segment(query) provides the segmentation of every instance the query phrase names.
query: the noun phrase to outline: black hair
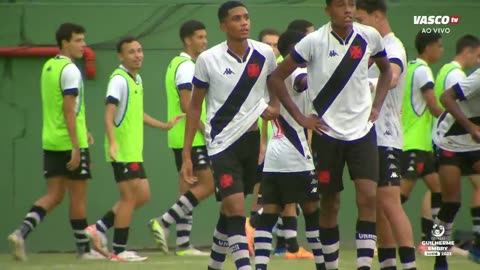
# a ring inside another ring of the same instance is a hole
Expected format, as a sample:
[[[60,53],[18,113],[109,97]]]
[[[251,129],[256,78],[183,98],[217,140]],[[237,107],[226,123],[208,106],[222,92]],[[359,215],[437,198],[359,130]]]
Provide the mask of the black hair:
[[[117,42],[116,47],[117,52],[120,53],[122,52],[122,48],[123,44],[127,44],[136,41],[138,41],[137,38],[136,38],[132,36],[127,36],[122,38]]]
[[[456,53],[457,55],[461,53],[462,53],[465,48],[476,48],[480,47],[480,41],[477,37],[473,35],[468,34],[463,36],[456,42]]]
[[[425,50],[426,47],[431,44],[435,43],[442,38],[441,34],[440,33],[436,33],[430,32],[432,33],[425,33],[421,31],[416,35],[415,42],[415,47],[418,53],[418,54],[422,54]]]
[[[73,34],[82,34],[86,32],[84,27],[80,25],[72,23],[62,23],[57,30],[55,35],[57,44],[60,49],[62,48],[62,40],[69,41],[71,40]]]
[[[185,38],[190,37],[198,30],[202,30],[206,29],[205,25],[202,22],[194,20],[189,20],[182,24],[182,25],[179,32],[180,38],[184,43]]]
[[[278,47],[280,54],[284,57],[286,57],[290,52],[293,46],[305,37],[305,34],[301,32],[293,31],[287,31],[280,35],[278,43]]]
[[[289,23],[287,27],[287,31],[293,31],[300,32],[306,34],[308,28],[313,26],[313,23],[309,21],[302,19],[298,19]]]
[[[366,11],[369,15],[375,11],[380,11],[385,14],[387,13],[387,8],[386,4],[384,0],[356,0],[356,8],[362,10]]]
[[[226,2],[225,2],[219,7],[218,12],[218,18],[220,22],[223,22],[224,20],[228,15],[230,10],[234,8],[241,7],[245,7],[245,5],[239,1],[228,1]]]

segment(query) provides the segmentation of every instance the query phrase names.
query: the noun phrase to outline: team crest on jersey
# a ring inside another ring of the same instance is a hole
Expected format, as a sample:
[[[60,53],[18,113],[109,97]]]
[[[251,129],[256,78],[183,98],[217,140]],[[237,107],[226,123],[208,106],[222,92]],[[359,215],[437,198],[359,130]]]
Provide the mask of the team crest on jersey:
[[[351,46],[349,52],[352,59],[359,59],[363,56],[363,52],[361,46],[354,45],[356,46]]]
[[[260,73],[260,68],[258,64],[256,63],[250,63],[249,65],[248,63],[247,70],[248,76],[252,78],[258,77]]]
[[[220,177],[220,187],[224,189],[229,187],[232,186],[233,182],[233,178],[232,175],[228,174],[225,174]]]

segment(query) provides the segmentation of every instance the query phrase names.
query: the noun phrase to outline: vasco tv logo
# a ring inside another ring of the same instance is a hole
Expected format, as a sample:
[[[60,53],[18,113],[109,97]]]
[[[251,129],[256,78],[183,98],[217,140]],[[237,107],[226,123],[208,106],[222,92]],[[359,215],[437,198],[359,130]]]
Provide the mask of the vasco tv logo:
[[[426,25],[430,26],[437,25],[441,26],[444,25],[452,25],[459,24],[460,20],[459,16],[414,16],[413,19],[413,23],[416,25]],[[444,33],[449,34],[450,32],[450,28],[444,27],[425,27],[427,28],[422,28],[421,32],[424,33],[439,33],[443,34]]]
[[[459,16],[414,16],[414,24],[417,25],[441,25],[454,24],[458,24],[460,20]]]

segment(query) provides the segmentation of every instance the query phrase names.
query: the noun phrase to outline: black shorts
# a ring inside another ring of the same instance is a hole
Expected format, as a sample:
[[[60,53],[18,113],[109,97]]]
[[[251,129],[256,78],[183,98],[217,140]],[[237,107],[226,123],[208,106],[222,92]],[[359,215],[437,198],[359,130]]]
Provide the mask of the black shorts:
[[[192,147],[191,155],[191,159],[193,164],[193,169],[194,171],[201,170],[209,168],[210,164],[210,161],[208,155],[206,146],[195,146],[197,147]],[[182,157],[182,153],[183,149],[172,149],[174,153],[176,166],[178,172],[180,172],[182,164],[183,159]]]
[[[401,166],[402,168],[401,173],[403,178],[414,180],[428,175],[436,172],[436,166],[435,157],[433,151],[412,150],[408,150],[403,152],[401,160]]]
[[[282,173],[266,172],[264,174],[264,178],[261,183],[262,199],[262,204],[273,204],[281,206],[292,203],[303,203],[309,201],[319,201],[318,182],[314,171],[305,171],[303,172]]]
[[[318,174],[319,190],[321,194],[328,194],[340,192],[344,189],[343,182],[343,170],[346,163],[349,170],[350,176],[352,180],[361,179],[369,179],[378,183],[379,176],[378,151],[375,127],[372,127],[370,131],[363,137],[353,141],[345,141],[336,139],[324,134],[320,136],[315,133],[312,136],[312,150],[314,157],[314,163]]]
[[[66,177],[73,180],[86,180],[91,178],[91,173],[90,169],[91,163],[90,156],[88,148],[83,148],[85,149],[80,149],[80,157],[81,159],[79,167],[75,170],[71,171],[67,169],[67,164],[71,158],[71,150],[65,151],[55,151],[45,150],[43,151],[44,157],[44,177],[49,178],[53,177],[60,176]]]
[[[145,179],[147,178],[144,167],[142,162],[111,162],[113,169],[115,181],[118,183],[124,181],[126,181],[136,179]]]
[[[227,196],[238,193],[244,193],[245,196],[252,193],[258,174],[258,160],[260,144],[260,135],[258,131],[252,131],[244,134],[235,142],[223,151],[210,157],[215,183],[216,199],[220,201]]]
[[[446,165],[451,165],[460,168],[462,176],[466,176],[475,174],[479,174],[480,172],[476,172],[474,169],[474,164],[480,161],[480,150],[467,152],[453,152],[441,149],[442,148],[437,148],[437,154],[439,166]]]
[[[400,160],[401,158],[402,150],[394,148],[388,147],[380,146],[378,147],[379,157],[379,178],[378,187],[393,186],[400,186],[401,174]]]
[[[261,183],[263,178],[264,178],[263,167],[264,169],[264,162],[263,162],[259,165],[258,166],[257,175],[255,184]]]

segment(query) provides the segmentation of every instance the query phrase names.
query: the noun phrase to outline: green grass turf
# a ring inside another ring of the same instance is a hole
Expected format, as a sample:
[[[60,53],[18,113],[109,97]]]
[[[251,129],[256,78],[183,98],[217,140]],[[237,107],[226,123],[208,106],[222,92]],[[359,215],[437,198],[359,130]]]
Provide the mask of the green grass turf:
[[[105,260],[99,261],[81,261],[76,259],[73,254],[29,254],[29,258],[27,262],[16,262],[7,254],[0,254],[0,270],[69,270],[156,270],[197,270],[207,269],[208,257],[177,257],[173,255],[166,255],[150,252],[141,254],[149,256],[149,260],[145,262],[133,263],[111,262]],[[313,260],[303,260],[289,261],[282,258],[273,256],[268,269],[281,270],[291,270],[314,269]],[[449,257],[450,270],[469,270],[480,269],[480,265],[475,264],[464,257],[455,256]],[[341,250],[340,269],[345,270],[352,270],[356,269],[355,265],[356,257],[354,250]],[[417,254],[417,269],[422,270],[429,270],[433,269],[433,258]],[[225,265],[224,270],[235,270],[232,258],[227,258]],[[373,269],[379,269],[377,260],[375,257]],[[398,269],[402,269],[399,265]]]

